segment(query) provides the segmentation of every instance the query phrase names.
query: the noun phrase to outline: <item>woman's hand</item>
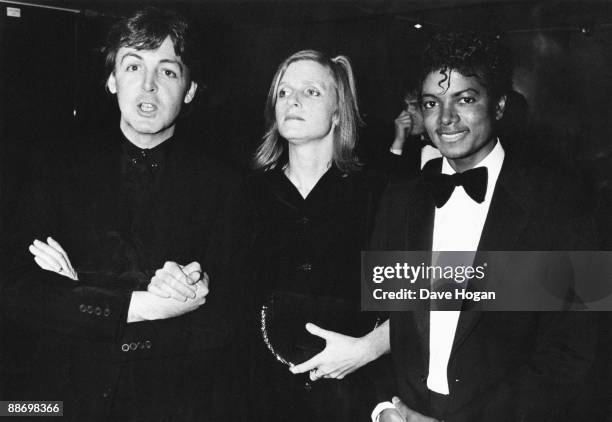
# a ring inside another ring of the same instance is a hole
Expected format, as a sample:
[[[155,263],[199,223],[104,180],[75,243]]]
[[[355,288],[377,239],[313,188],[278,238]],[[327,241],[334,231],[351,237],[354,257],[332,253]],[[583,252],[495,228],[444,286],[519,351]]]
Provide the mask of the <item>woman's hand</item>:
[[[78,275],[72,266],[69,258],[67,254],[60,244],[52,238],[48,236],[47,243],[35,239],[29,247],[29,251],[34,257],[35,262],[44,270],[51,271],[74,280],[78,280]]]
[[[322,338],[326,341],[325,349],[306,362],[291,367],[290,371],[295,374],[304,373],[310,371],[310,379],[314,381],[320,378],[330,378],[341,379],[385,353],[389,351],[388,330],[388,321],[367,335],[359,338],[348,336],[321,328],[311,323],[306,324],[306,330],[310,333]]]

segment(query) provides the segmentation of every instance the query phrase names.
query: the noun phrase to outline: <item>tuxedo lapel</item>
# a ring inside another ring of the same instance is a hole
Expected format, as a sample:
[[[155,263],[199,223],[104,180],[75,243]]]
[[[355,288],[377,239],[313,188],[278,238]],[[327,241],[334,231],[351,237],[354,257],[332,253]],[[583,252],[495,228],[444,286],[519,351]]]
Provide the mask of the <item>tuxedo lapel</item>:
[[[433,231],[435,212],[435,204],[429,188],[426,183],[424,176],[415,181],[415,187],[409,197],[406,208],[405,235],[404,250],[416,250],[431,251],[433,240]],[[414,320],[421,346],[421,350],[425,352],[422,356],[424,368],[428,368],[429,354],[429,339],[430,321],[429,317],[430,305],[430,301],[426,300],[417,301],[414,313]],[[441,158],[429,166],[429,170],[439,172],[441,169]]]
[[[435,211],[435,205],[424,181],[418,180],[415,189],[412,193],[407,205],[405,240],[405,250],[418,250],[431,251],[433,239],[433,230]]]
[[[524,231],[529,218],[530,192],[530,185],[528,179],[507,156],[496,185],[487,217],[480,240],[478,248],[479,251],[510,250],[516,249],[520,234]]]
[[[433,239],[433,226],[434,222],[435,206],[432,198],[428,192],[424,183],[418,182],[413,199],[413,203],[408,205],[408,212],[412,214],[407,220],[406,240],[407,248],[404,250],[418,250],[431,251]],[[430,305],[430,300],[419,300],[416,304],[414,315],[415,324],[418,332],[422,350],[427,352],[423,354],[424,368],[427,368],[429,357],[429,339],[430,321],[429,317]]]
[[[517,249],[520,234],[524,231],[528,221],[530,199],[530,185],[527,178],[513,162],[506,156],[500,175],[496,184],[490,206],[481,236],[474,266],[483,259],[480,252],[497,251],[511,251]],[[482,312],[478,312],[478,305],[469,311],[461,312],[453,344],[452,353],[463,343],[480,319]]]
[[[435,211],[435,203],[431,193],[431,189],[426,180],[428,174],[433,174],[440,173],[442,165],[442,159],[434,159],[427,163],[422,172],[422,176],[415,180],[415,184],[414,188],[410,193],[406,209],[406,217],[405,225],[406,229],[404,250],[420,250],[431,251],[433,242],[433,234]]]

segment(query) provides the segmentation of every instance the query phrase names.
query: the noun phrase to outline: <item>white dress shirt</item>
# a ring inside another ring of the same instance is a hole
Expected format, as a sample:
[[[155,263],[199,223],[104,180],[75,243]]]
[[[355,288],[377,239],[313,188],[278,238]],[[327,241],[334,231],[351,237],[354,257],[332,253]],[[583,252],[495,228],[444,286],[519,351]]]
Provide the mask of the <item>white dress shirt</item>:
[[[487,189],[484,201],[479,204],[470,197],[461,186],[456,187],[448,201],[440,208],[435,209],[432,251],[476,251],[478,246],[491,201],[494,189],[506,154],[498,140],[493,150],[475,167],[486,167],[488,172]],[[429,365],[427,384],[429,389],[440,394],[449,394],[447,369],[460,311],[431,311],[430,316]],[[451,175],[455,173],[445,157],[442,164],[442,173]]]

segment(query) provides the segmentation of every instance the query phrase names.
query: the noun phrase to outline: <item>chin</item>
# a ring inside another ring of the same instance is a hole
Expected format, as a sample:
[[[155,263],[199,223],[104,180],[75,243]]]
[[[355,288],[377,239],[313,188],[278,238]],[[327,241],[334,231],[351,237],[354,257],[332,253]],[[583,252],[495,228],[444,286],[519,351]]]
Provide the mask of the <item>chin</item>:
[[[466,148],[462,147],[459,143],[455,144],[451,144],[438,142],[436,147],[444,157],[449,158],[460,158],[464,157],[467,153]]]
[[[139,133],[144,134],[155,134],[161,132],[163,129],[163,127],[157,124],[146,124],[138,123],[133,125],[132,124],[132,128]]]

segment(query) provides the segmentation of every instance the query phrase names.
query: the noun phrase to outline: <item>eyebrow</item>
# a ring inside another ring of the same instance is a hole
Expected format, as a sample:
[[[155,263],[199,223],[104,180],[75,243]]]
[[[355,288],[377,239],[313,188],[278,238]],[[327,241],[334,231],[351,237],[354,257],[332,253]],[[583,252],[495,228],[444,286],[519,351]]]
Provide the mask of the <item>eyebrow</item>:
[[[480,95],[480,91],[474,88],[468,88],[466,89],[452,94],[452,97],[458,97],[464,94],[468,93],[472,93],[478,95]],[[424,93],[423,92],[422,97],[431,97],[438,98],[438,96],[434,94],[428,93]]]
[[[134,52],[126,52],[121,58],[121,59],[120,63],[122,64],[124,60],[128,57],[132,57],[136,58],[140,60],[143,60],[142,56],[141,56]]]
[[[327,89],[328,87],[328,85],[321,81],[311,80],[306,80],[302,82],[304,82],[304,85],[307,85],[312,84],[317,85],[323,88],[323,89]],[[278,85],[278,86],[289,85],[291,85],[289,83],[284,81],[280,81]]]
[[[178,66],[181,72],[183,71],[183,65],[180,61],[172,59],[163,59],[158,63],[167,64],[174,64]]]
[[[163,59],[158,62],[161,64],[174,64],[178,66],[181,72],[183,72],[183,65],[180,61],[172,59]],[[144,60],[143,57],[135,52],[128,52],[122,56],[120,63],[123,64],[124,59],[127,57],[133,57],[140,60]]]

